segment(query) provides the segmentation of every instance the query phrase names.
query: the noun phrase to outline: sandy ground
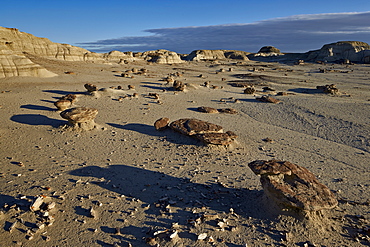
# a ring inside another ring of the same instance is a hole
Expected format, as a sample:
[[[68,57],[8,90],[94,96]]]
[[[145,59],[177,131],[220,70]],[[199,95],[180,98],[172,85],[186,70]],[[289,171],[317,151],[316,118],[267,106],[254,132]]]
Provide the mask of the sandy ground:
[[[370,194],[369,163],[370,153],[370,65],[329,65],[316,64],[294,65],[251,61],[238,64],[231,60],[217,63],[205,62],[194,62],[177,65],[164,65],[141,63],[121,65],[66,62],[37,59],[39,63],[60,76],[52,78],[8,78],[0,80],[0,160],[1,164],[0,177],[0,246],[229,246],[369,246]],[[281,159],[306,167],[334,192],[340,202],[336,208],[310,219],[300,219],[283,212],[278,213],[264,195],[258,178],[248,167],[248,163],[258,159]],[[159,132],[152,125],[160,117],[168,117],[171,121],[183,118],[196,118],[220,125],[238,134],[236,143],[228,147],[207,146],[192,138],[167,130]],[[67,123],[59,114],[53,104],[58,98],[70,93],[79,95],[75,106],[93,107],[99,110],[96,121],[100,128],[87,132],[66,131],[60,127]],[[49,213],[56,219],[52,225],[37,226],[42,217],[28,207],[41,194],[46,200],[57,204]],[[277,90],[263,93],[262,85],[256,86],[257,93],[253,95],[243,94],[243,88],[230,86],[229,82],[248,80],[247,73],[259,76],[259,82]],[[191,85],[186,92],[173,92],[163,80],[168,74],[181,72],[180,80]],[[199,106],[236,109],[238,114],[207,114],[196,111]],[[258,96],[280,92],[290,93],[285,96],[273,96],[282,101],[278,104],[263,103],[254,99]],[[336,84],[342,94],[328,95],[316,90],[316,85]],[[148,74],[127,78],[118,75],[131,68],[147,68]],[[86,94],[84,83],[91,83],[105,89],[94,95]],[[206,80],[219,87],[215,89],[202,86]],[[138,98],[117,99],[137,92]],[[330,68],[335,72],[319,73],[319,68]],[[147,93],[159,93],[160,103]],[[121,86],[124,90],[110,90],[112,86]],[[264,142],[263,138],[272,138],[272,143]],[[97,214],[91,218],[91,208]],[[134,85],[135,89],[128,90],[128,85]],[[215,73],[223,68],[225,72]]]

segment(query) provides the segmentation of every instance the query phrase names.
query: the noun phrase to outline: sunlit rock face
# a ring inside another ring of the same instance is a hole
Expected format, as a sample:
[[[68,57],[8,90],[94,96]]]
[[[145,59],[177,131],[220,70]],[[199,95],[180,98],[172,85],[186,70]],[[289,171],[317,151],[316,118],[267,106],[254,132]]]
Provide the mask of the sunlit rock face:
[[[334,62],[343,60],[348,60],[351,62],[366,63],[370,63],[370,45],[364,42],[356,41],[342,41],[338,42],[324,45],[320,50],[311,51],[307,53],[308,55],[307,60],[316,61],[323,61]]]

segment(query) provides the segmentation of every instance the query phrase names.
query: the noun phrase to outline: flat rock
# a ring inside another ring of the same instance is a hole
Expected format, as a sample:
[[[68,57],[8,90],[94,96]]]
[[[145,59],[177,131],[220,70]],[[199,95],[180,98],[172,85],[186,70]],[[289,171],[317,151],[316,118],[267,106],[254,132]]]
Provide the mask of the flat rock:
[[[221,108],[223,109],[219,109],[217,110],[221,113],[233,114],[237,114],[238,113],[237,110],[236,110],[232,108]]]
[[[216,109],[211,107],[200,106],[202,107],[199,107],[196,109],[200,112],[207,113],[218,113],[220,112]]]
[[[172,129],[185,135],[189,135],[190,136],[198,134],[213,133],[221,133],[224,131],[223,130],[222,126],[221,126],[204,121],[196,119],[180,119],[173,122],[169,125]]]
[[[295,208],[306,211],[316,211],[324,209],[332,209],[339,203],[328,187],[318,181],[316,177],[308,169],[286,161],[272,160],[268,161],[262,160],[257,160],[247,164],[255,174],[261,176],[260,180],[265,193],[268,197],[278,204],[287,207]]]
[[[210,133],[200,134],[196,135],[196,138],[203,142],[207,144],[220,145],[228,145],[232,143],[237,136],[236,134],[230,131],[229,131],[225,133]]]
[[[169,121],[170,121],[169,118],[161,118],[157,120],[156,121],[154,124],[155,129],[156,127],[156,130],[163,130],[168,127]]]
[[[262,102],[271,103],[275,103],[275,104],[280,102],[281,101],[270,96],[263,96],[259,98],[257,98],[255,99]]]
[[[72,104],[73,103],[69,100],[65,99],[61,99],[57,101],[54,104],[57,108],[59,111],[63,111],[69,108]]]

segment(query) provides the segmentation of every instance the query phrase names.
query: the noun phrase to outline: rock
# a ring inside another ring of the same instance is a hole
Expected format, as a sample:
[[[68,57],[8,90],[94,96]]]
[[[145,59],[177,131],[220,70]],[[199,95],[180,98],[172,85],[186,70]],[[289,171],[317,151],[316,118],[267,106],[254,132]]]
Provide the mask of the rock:
[[[146,61],[161,64],[173,64],[184,63],[184,62],[176,52],[160,49],[160,50],[151,51],[147,51],[142,54],[142,56]]]
[[[206,144],[223,145],[228,145],[232,143],[237,136],[236,134],[230,131],[223,133],[223,129],[221,126],[200,120],[194,119],[180,119],[173,122],[169,125],[172,129],[185,135],[191,136],[196,138]]]
[[[90,83],[87,83],[83,86],[88,90],[86,91],[91,92],[98,91],[98,87]]]
[[[192,61],[199,61],[216,60],[222,60],[226,59],[225,55],[223,50],[194,50],[196,51],[192,51],[187,57],[187,60]]]
[[[195,119],[180,119],[173,122],[169,125],[171,129],[172,129],[185,135],[189,135],[190,136],[198,134],[211,133],[221,133],[223,132],[223,128],[221,126],[204,121]]]
[[[237,114],[238,113],[237,110],[236,110],[232,108],[222,108],[224,109],[219,109],[217,110],[221,113],[233,114]]]
[[[229,131],[225,133],[208,133],[196,135],[196,138],[203,142],[203,143],[217,145],[228,145],[232,143],[237,137],[238,136],[234,133],[230,131]]]
[[[307,60],[312,61],[316,61],[321,60],[319,61],[336,62],[342,62],[348,60],[354,62],[367,63],[366,58],[370,57],[370,45],[364,42],[356,41],[340,41],[338,42],[324,45],[321,49],[313,51],[307,52]]]
[[[325,93],[332,94],[336,94],[340,91],[336,88],[336,85],[334,84],[330,84],[332,85],[317,86],[316,88],[319,90],[323,91]]]
[[[57,101],[53,104],[56,106],[59,111],[63,111],[69,108],[72,104],[73,103],[69,100],[61,99]]]
[[[286,161],[272,160],[268,161],[262,160],[257,160],[248,164],[251,170],[257,175],[261,176],[260,180],[265,193],[269,198],[279,205],[286,207],[295,208],[306,211],[315,211],[334,208],[338,203],[338,202],[334,195],[330,190],[330,189],[318,181],[314,174],[305,168]]]
[[[64,100],[68,100],[72,103],[75,103],[77,100],[77,96],[74,94],[68,94],[66,95],[61,97],[60,99]]]
[[[196,109],[200,112],[207,113],[218,113],[220,112],[216,109],[211,107],[200,106],[202,107],[199,107]]]
[[[260,49],[258,52],[259,53],[281,53],[280,50],[272,46],[265,46],[261,48]]]
[[[72,108],[61,112],[60,114],[62,118],[67,119],[69,123],[73,128],[75,130],[90,130],[95,129],[96,125],[94,121],[95,118],[98,113],[98,110],[93,108],[82,107],[78,107],[76,108]]]
[[[262,102],[273,103],[278,103],[281,101],[270,96],[263,96],[259,98],[257,98],[255,99]]]
[[[184,85],[183,82],[176,80],[175,80],[173,84],[173,86],[174,90],[179,91],[184,91],[186,87],[185,83]]]
[[[254,94],[256,91],[257,90],[253,87],[248,87],[244,90],[244,94]]]
[[[169,122],[169,118],[161,118],[157,120],[156,121],[154,124],[155,129],[156,127],[156,130],[163,130],[168,127]]]

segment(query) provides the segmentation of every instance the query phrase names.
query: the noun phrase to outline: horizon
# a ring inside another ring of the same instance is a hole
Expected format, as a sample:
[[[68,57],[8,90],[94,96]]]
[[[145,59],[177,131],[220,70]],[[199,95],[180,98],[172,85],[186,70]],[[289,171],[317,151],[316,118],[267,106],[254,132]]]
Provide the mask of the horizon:
[[[43,0],[33,3],[23,0],[16,2],[5,2],[0,13],[0,20],[1,26],[17,29],[38,37],[43,37],[57,43],[64,43],[84,48],[90,51],[102,53],[115,50],[125,52],[129,51],[136,52],[164,49],[187,55],[193,50],[238,50],[255,53],[263,46],[273,46],[279,49],[284,53],[301,53],[320,49],[323,45],[343,41],[358,41],[370,43],[370,2],[366,0],[361,0],[349,3],[338,3],[332,0],[324,1],[314,0],[307,4],[290,0],[278,1],[251,2],[239,0],[215,0],[176,2],[165,0],[150,1],[144,0],[133,2],[113,0],[108,3],[100,1],[82,1],[74,2],[69,0],[48,2]]]

